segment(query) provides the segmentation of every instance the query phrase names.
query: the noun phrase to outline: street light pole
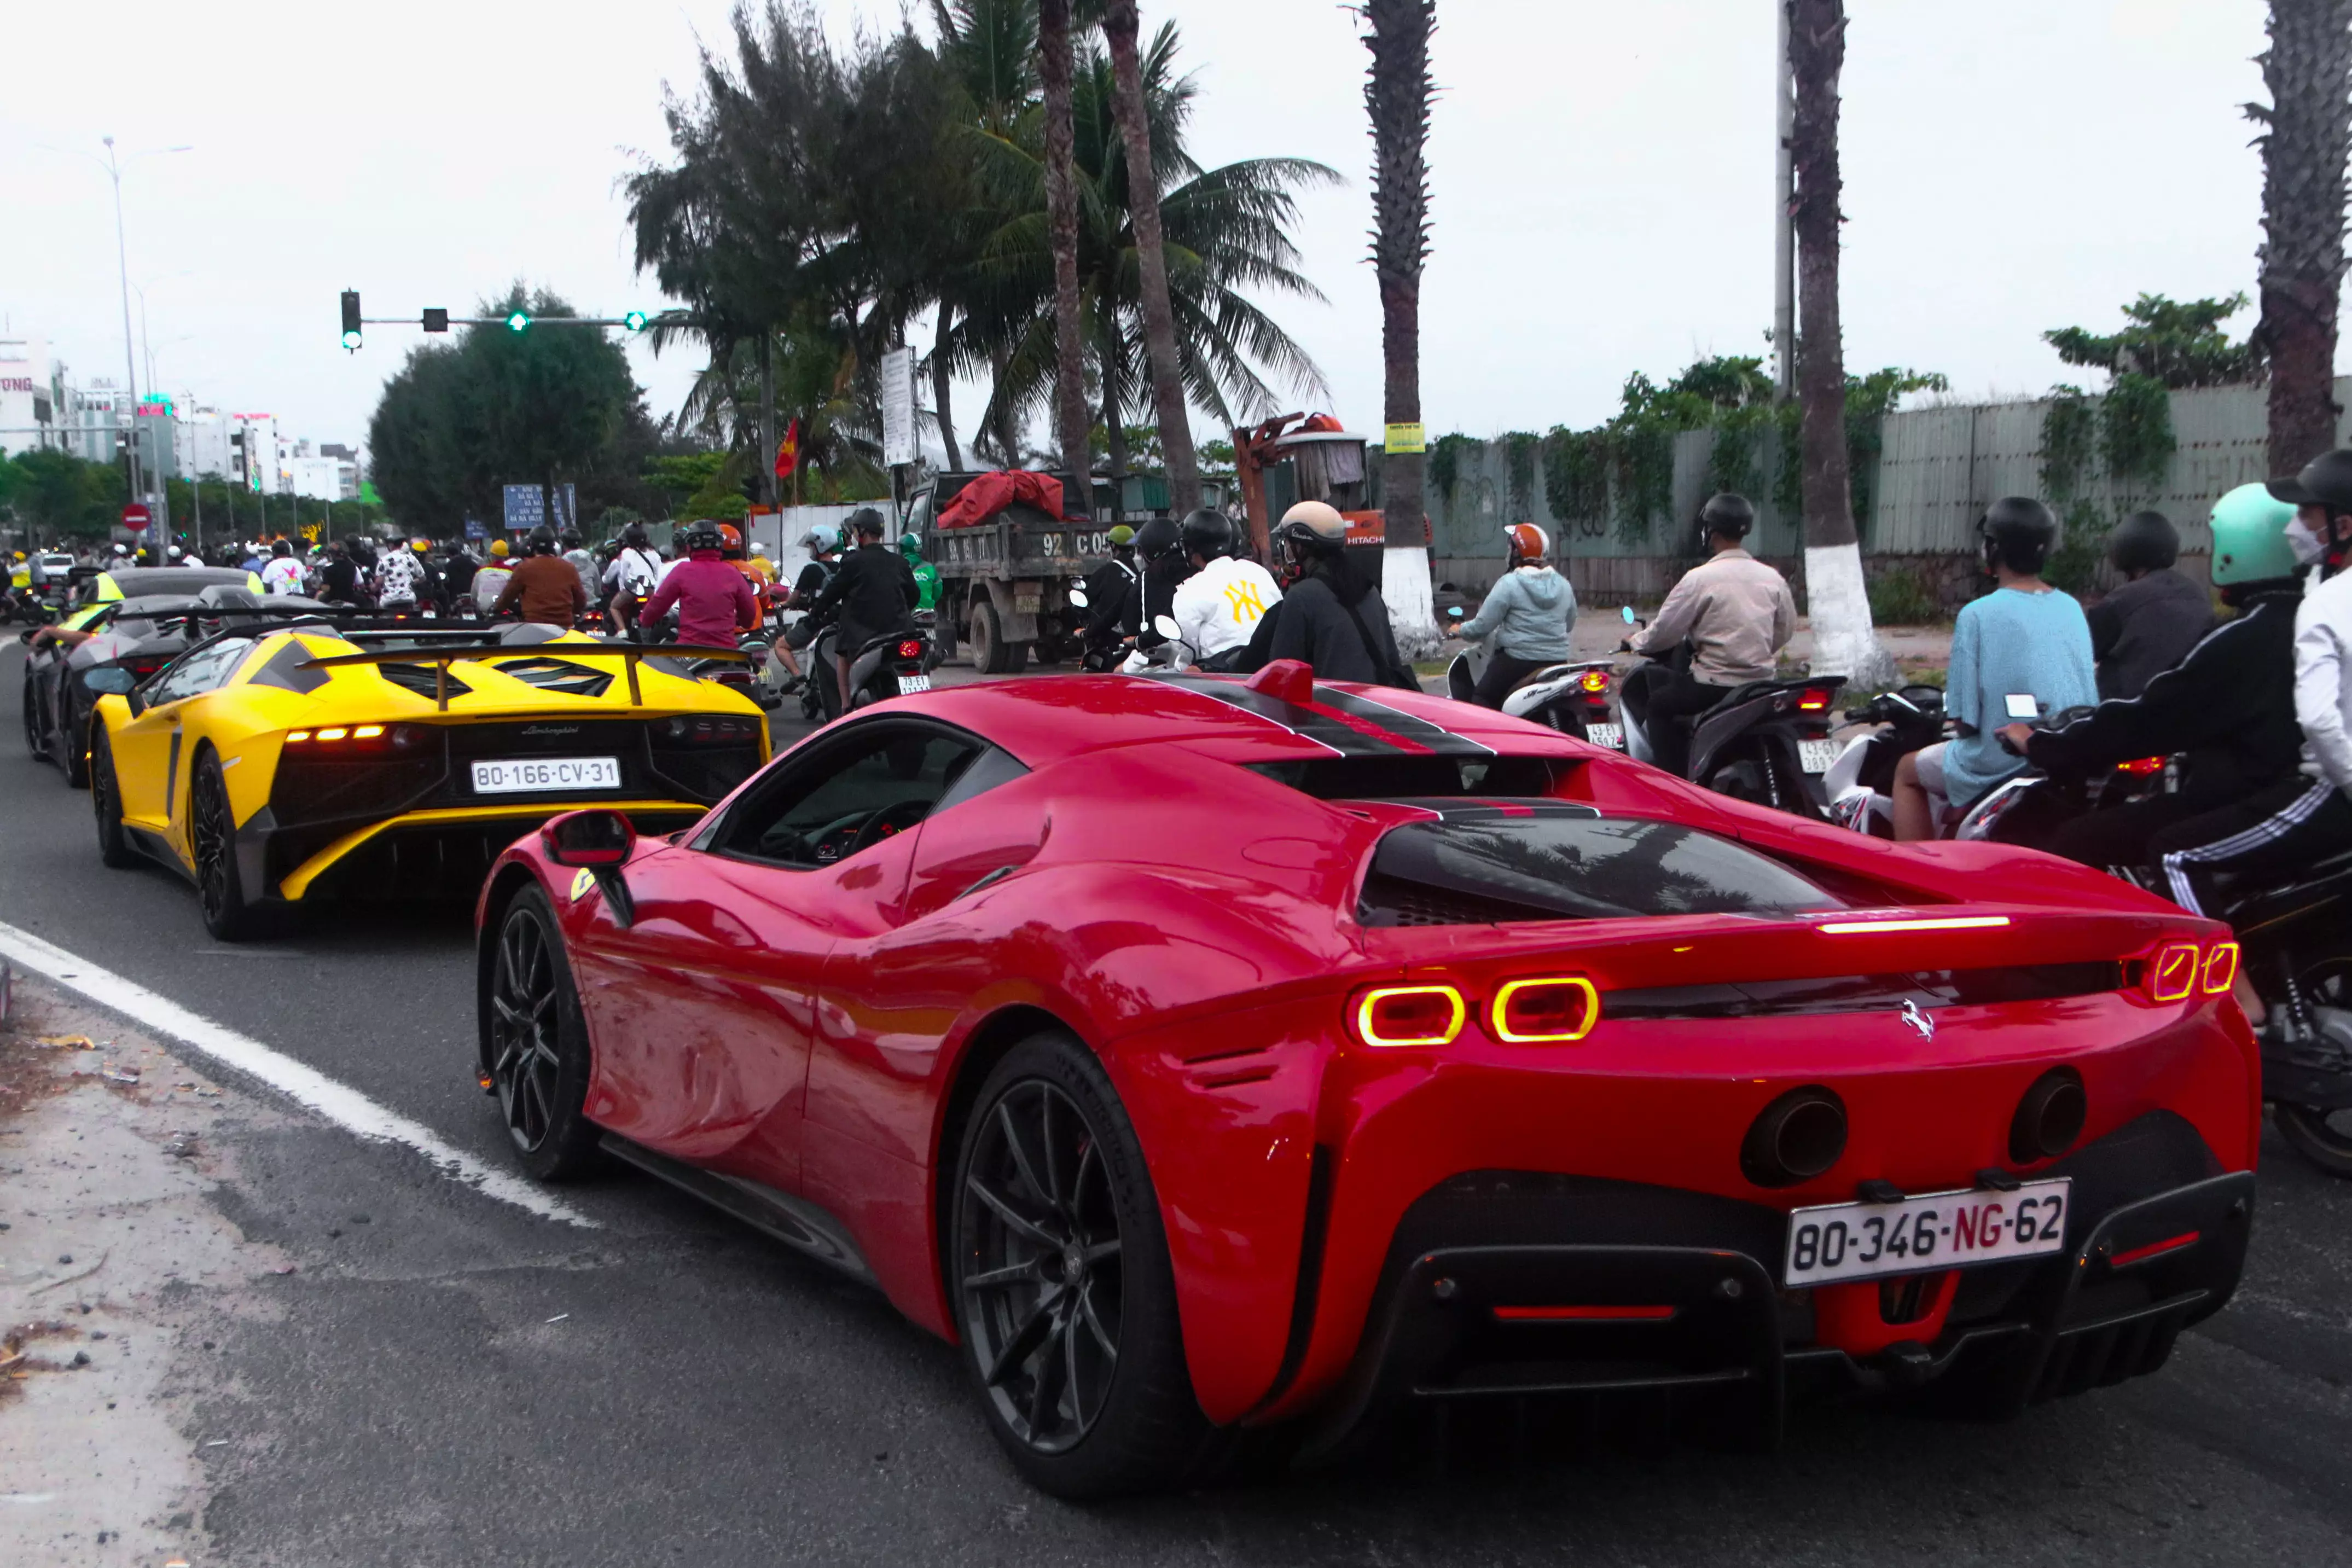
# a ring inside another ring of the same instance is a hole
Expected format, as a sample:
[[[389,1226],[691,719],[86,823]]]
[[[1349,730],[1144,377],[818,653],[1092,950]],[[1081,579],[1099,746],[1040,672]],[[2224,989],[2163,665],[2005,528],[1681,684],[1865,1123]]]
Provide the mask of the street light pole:
[[[127,414],[133,500],[143,500],[145,493],[142,476],[137,424],[137,363],[131,331],[126,247],[121,191],[121,168],[115,153],[115,139],[110,134],[101,139],[107,150],[107,166],[112,187],[118,241],[118,259],[126,361],[127,393],[130,407]]]
[[[1774,65],[1774,95],[1777,119],[1775,247],[1774,263],[1775,304],[1773,334],[1777,395],[1782,402],[1796,396],[1796,325],[1793,219],[1794,180],[1793,168],[1794,98],[1790,60],[1790,0],[1776,0],[1778,46]]]

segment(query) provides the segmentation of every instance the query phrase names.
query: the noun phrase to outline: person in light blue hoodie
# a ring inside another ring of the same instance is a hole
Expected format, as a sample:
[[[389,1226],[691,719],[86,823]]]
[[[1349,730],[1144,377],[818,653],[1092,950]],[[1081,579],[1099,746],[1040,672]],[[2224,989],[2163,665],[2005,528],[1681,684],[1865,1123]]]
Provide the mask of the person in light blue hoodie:
[[[1494,639],[1486,666],[1475,691],[1475,702],[1499,710],[1507,694],[1525,678],[1543,667],[1566,661],[1570,656],[1570,636],[1578,612],[1570,582],[1547,563],[1549,538],[1539,526],[1523,522],[1506,529],[1510,564],[1473,618],[1449,628],[1449,634],[1473,640]]]

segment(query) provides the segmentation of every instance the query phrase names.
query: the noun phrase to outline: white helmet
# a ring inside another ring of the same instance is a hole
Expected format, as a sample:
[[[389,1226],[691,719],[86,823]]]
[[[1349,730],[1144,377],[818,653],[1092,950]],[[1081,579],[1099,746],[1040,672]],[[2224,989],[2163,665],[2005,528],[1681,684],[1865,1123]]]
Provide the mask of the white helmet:
[[[182,550],[177,544],[167,547],[167,558],[172,561],[179,561],[183,555]]]
[[[751,554],[764,556],[766,552],[764,543],[754,542],[749,547]]]

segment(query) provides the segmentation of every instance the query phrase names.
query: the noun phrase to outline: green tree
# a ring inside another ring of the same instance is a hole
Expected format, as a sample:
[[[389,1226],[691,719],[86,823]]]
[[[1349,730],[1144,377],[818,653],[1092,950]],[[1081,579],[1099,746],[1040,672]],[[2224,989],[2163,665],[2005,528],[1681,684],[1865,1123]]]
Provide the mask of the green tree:
[[[2176,301],[2161,295],[2144,293],[2123,310],[2127,324],[2117,332],[2100,334],[2081,327],[2056,328],[2042,334],[2067,364],[2147,376],[2171,389],[2248,384],[2262,379],[2264,363],[2258,344],[2231,341],[2220,324],[2248,304],[2243,292],[2224,298]]]
[[[55,449],[34,449],[0,462],[0,504],[24,527],[47,539],[102,539],[117,522],[128,493],[123,474],[110,464],[89,462]]]
[[[2254,334],[2269,360],[2269,472],[2290,473],[2334,445],[2341,409],[2332,397],[2340,300],[2347,263],[2345,246],[2347,149],[2352,143],[2352,0],[2270,0],[2269,48],[2259,58],[2272,103],[2245,105],[2245,113],[2263,128],[2256,139],[2263,166],[2259,323]]]

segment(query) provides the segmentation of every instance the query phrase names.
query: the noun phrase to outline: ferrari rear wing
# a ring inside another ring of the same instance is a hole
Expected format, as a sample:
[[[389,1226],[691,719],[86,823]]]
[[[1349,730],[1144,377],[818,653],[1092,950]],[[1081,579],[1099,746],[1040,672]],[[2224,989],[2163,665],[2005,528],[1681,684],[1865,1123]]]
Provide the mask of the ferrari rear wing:
[[[490,644],[375,651],[312,658],[297,668],[312,668],[393,664],[435,665],[436,706],[441,712],[448,710],[447,675],[451,663],[478,662],[502,654],[519,658],[574,658],[613,657],[624,659],[632,706],[643,706],[637,664],[647,657],[750,660],[753,656],[741,648],[672,644],[667,645],[546,643],[519,646]]]

